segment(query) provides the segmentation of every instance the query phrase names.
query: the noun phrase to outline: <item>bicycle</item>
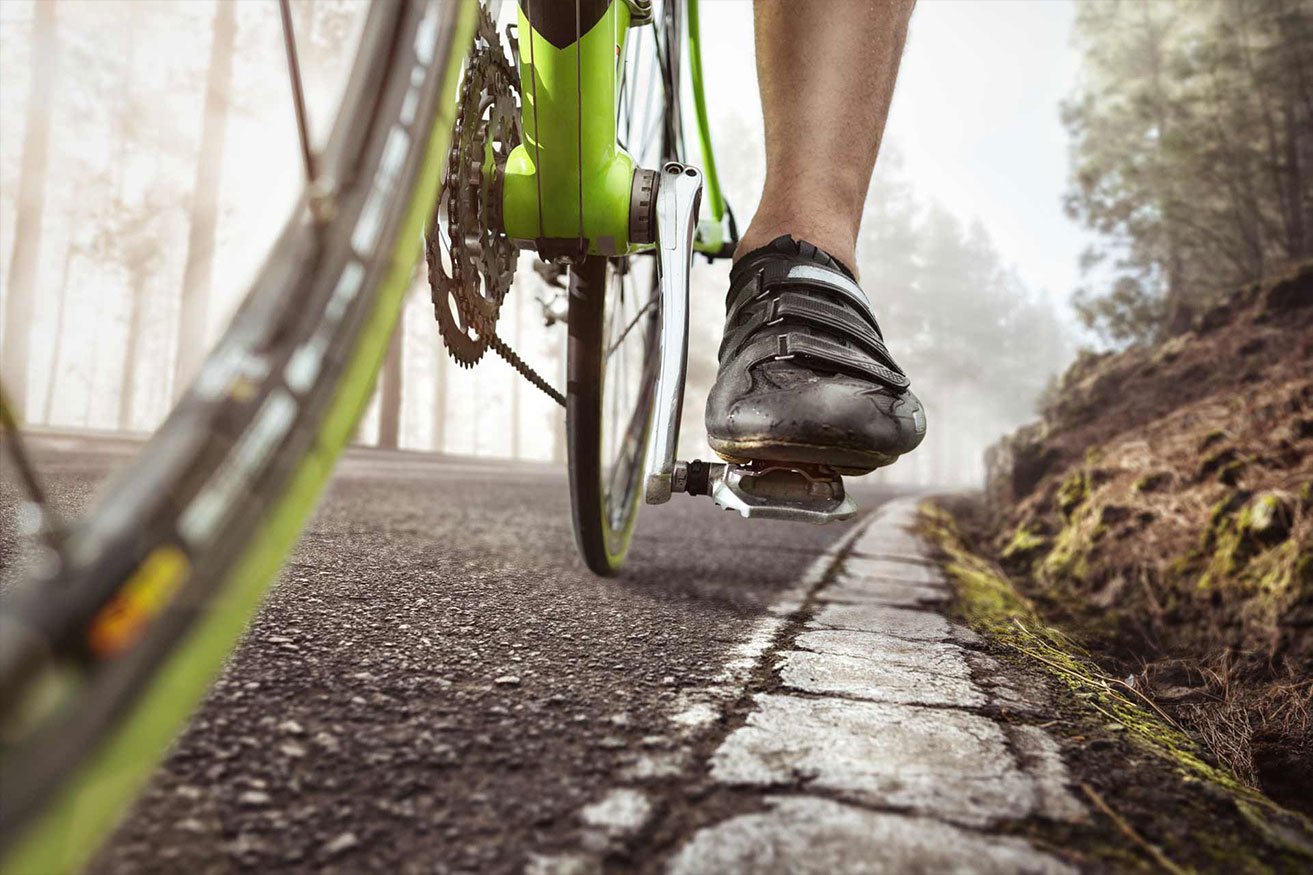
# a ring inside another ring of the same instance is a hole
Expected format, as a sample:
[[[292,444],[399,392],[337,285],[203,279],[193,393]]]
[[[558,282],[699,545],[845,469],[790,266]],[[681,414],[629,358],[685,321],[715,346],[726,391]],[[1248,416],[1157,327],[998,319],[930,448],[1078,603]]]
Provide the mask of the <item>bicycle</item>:
[[[203,695],[262,600],[366,406],[421,248],[426,252],[438,324],[451,357],[471,365],[492,347],[566,407],[569,473],[575,532],[584,562],[599,574],[613,574],[624,560],[641,503],[660,504],[677,492],[705,495],[742,514],[819,522],[850,517],[856,511],[838,476],[824,469],[675,460],[686,356],[688,274],[694,251],[712,258],[731,256],[738,230],[720,191],[708,130],[701,66],[697,0],[519,0],[516,24],[499,33],[485,3],[414,0],[372,3],[337,119],[322,151],[310,147],[289,9],[283,0],[283,23],[307,185],[304,193],[239,310],[183,399],[85,520],[66,530],[46,515],[47,567],[5,594],[0,613],[0,857],[6,872],[74,869],[91,855]],[[536,250],[553,282],[568,271],[569,370],[565,394],[555,391],[496,336],[496,320],[519,250]],[[705,173],[685,163],[679,76],[684,45],[690,53],[691,87]],[[8,447],[36,503],[42,497],[7,407]],[[698,219],[704,193],[711,216]]]

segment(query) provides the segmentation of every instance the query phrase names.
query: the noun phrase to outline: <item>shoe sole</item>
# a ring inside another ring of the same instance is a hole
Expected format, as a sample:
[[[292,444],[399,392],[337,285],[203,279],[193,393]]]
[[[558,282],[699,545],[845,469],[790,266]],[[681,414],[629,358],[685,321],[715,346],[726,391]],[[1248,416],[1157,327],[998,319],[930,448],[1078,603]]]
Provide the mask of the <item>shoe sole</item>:
[[[803,463],[829,466],[840,474],[859,476],[892,464],[901,454],[874,452],[831,446],[763,439],[747,440],[724,440],[708,437],[709,446],[724,460],[735,463],[762,462]]]

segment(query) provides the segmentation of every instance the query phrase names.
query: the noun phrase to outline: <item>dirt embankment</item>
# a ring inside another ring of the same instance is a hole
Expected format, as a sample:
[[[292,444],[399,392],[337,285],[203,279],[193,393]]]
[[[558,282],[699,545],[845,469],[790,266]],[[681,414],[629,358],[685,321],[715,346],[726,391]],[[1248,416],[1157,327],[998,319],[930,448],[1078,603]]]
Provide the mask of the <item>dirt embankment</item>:
[[[1238,290],[1197,320],[1193,330],[1156,346],[1081,357],[1063,377],[1039,422],[1023,428],[989,451],[988,513],[967,523],[976,547],[1000,562],[1048,621],[1077,637],[1117,676],[1125,678],[1198,738],[1222,766],[1287,806],[1313,814],[1313,573],[1313,265],[1306,265],[1284,279]]]

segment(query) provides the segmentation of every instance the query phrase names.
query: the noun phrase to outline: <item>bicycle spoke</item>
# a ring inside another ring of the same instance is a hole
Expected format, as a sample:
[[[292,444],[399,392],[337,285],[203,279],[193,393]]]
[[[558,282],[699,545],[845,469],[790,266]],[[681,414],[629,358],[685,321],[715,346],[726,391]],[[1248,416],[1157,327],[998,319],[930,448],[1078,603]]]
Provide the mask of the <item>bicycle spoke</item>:
[[[644,305],[640,310],[628,324],[620,336],[608,349],[605,356],[609,358],[616,350],[644,315],[655,308],[658,301],[654,298]]]
[[[308,204],[315,219],[322,223],[330,217],[331,193],[323,183],[318,171],[318,163],[312,145],[305,99],[290,5],[290,0],[280,0],[280,12],[288,70],[303,162],[307,183]]]

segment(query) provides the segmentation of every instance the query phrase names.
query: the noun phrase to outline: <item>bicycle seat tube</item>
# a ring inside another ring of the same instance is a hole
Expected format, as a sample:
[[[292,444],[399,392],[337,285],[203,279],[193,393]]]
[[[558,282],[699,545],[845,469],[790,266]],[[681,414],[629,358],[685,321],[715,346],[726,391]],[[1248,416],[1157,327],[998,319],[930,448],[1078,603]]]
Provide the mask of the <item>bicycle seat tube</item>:
[[[542,257],[625,254],[647,246],[630,241],[629,215],[635,168],[633,158],[617,143],[616,132],[620,83],[628,29],[635,21],[631,3],[559,0],[522,0],[518,7],[519,65],[521,79],[523,142],[510,153],[501,179],[503,228],[519,248],[536,249]]]

